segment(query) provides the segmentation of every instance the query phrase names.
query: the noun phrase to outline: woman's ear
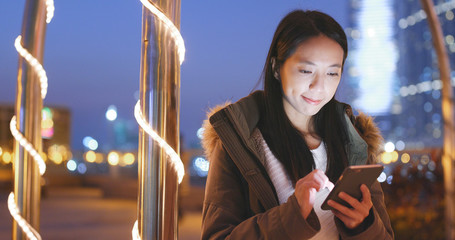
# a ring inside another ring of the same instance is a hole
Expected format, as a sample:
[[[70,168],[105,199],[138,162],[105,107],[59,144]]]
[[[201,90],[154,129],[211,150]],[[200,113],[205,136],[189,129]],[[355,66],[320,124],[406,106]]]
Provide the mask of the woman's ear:
[[[276,58],[274,57],[272,57],[271,60],[272,69],[274,77],[278,80],[280,80],[279,69],[276,68]]]

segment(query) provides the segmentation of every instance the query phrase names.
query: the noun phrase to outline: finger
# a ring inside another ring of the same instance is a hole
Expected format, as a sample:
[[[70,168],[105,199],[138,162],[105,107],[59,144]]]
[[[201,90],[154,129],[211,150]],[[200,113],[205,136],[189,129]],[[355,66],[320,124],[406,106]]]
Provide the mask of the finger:
[[[333,214],[344,223],[345,226],[351,229],[356,227],[362,222],[357,220],[350,218],[352,217],[347,216],[340,212],[335,210],[332,210]]]
[[[359,204],[360,205],[362,204],[355,198],[354,198],[348,194],[344,192],[340,192],[338,196],[343,200],[347,202],[351,207],[355,208],[359,208]]]
[[[360,188],[362,192],[362,198],[363,198],[362,202],[365,202],[370,203],[371,201],[371,194],[368,188],[365,184],[362,184]]]
[[[331,183],[329,179],[325,174],[323,171],[317,169],[313,171],[315,176],[315,178],[320,184],[320,189],[319,187],[318,191],[322,189],[323,188],[327,187],[330,191],[333,189],[333,183]]]
[[[326,187],[330,190],[328,191],[332,191],[334,187],[334,184],[329,180],[328,182],[327,180]]]
[[[352,212],[352,209],[349,208],[333,200],[330,200],[326,203],[329,203],[327,204],[333,208],[333,209],[343,213],[346,215],[351,215],[348,213]]]

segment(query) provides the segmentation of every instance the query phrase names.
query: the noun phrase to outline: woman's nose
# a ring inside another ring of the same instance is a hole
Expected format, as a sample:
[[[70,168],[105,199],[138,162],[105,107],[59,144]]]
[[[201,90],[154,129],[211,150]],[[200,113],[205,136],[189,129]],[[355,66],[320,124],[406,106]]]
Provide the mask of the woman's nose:
[[[324,87],[324,81],[323,77],[321,77],[317,75],[316,74],[313,80],[310,84],[309,88],[313,91],[323,91]]]

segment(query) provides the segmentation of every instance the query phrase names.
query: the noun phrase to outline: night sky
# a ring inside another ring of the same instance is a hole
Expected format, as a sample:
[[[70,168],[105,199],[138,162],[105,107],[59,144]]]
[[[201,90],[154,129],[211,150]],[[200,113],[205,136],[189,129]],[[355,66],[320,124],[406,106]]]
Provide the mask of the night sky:
[[[75,1],[55,0],[55,17],[47,27],[44,58],[44,64],[49,80],[48,94],[43,105],[68,107],[72,113],[71,144],[74,149],[81,149],[83,136],[93,136],[103,146],[109,137],[110,126],[104,115],[109,105],[117,105],[119,118],[127,121],[136,126],[133,114],[139,83],[141,36],[141,22],[142,6],[139,0],[81,0]],[[187,147],[194,146],[198,141],[196,133],[202,122],[208,109],[227,100],[235,101],[249,93],[259,80],[269,46],[275,29],[281,18],[294,9],[305,9],[320,10],[334,17],[344,28],[348,24],[348,0],[306,0],[266,1],[260,0],[236,1],[194,1],[181,1],[181,31],[185,42],[186,52],[185,60],[181,68],[181,131]],[[0,4],[0,103],[13,104],[16,98],[18,55],[12,44],[21,31],[25,1],[21,0],[3,0]]]

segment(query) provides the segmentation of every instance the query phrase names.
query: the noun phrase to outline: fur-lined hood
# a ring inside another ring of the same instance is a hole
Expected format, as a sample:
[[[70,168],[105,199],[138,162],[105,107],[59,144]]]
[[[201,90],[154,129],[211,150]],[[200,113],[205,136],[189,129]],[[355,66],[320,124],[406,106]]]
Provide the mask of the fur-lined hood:
[[[368,163],[377,163],[377,157],[381,151],[382,147],[383,139],[378,128],[374,122],[373,118],[361,112],[358,116],[354,116],[351,109],[349,107],[346,111],[346,118],[350,120],[353,126],[356,130],[359,136],[364,140],[368,147]],[[209,120],[211,116],[222,109],[227,107],[231,105],[229,101],[225,103],[217,106],[209,110],[207,114],[207,119],[203,121],[203,126],[204,130],[203,137],[201,142],[205,152],[207,159],[209,159],[212,152],[218,141],[220,141],[219,137]],[[232,104],[232,105],[239,104],[237,103]],[[242,100],[238,101],[241,102]]]

